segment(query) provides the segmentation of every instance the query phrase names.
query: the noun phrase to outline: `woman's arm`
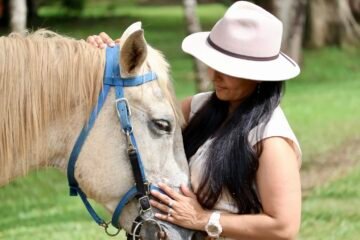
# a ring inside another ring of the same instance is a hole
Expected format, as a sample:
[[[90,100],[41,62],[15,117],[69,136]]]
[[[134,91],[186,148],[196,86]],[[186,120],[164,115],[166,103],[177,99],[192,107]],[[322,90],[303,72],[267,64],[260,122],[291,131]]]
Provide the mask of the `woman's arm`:
[[[263,213],[259,214],[249,214],[243,215],[223,213],[221,215],[220,222],[223,228],[222,236],[237,239],[260,239],[264,240],[279,239],[294,239],[299,231],[301,214],[301,191],[299,171],[295,152],[284,138],[277,137],[274,137],[263,140],[263,150],[260,160],[260,165],[257,174],[257,185],[259,194],[263,207]],[[164,203],[173,202],[172,207],[171,217],[161,214],[155,215],[163,220],[171,222],[184,227],[203,231],[211,213],[201,208],[199,204],[196,200],[196,196],[188,190],[182,187],[184,196],[174,191],[169,187],[161,185],[161,187],[173,200],[168,197],[157,192],[152,193]],[[152,205],[165,212],[169,210],[168,206],[152,201]]]
[[[220,221],[223,227],[223,235],[238,239],[295,239],[300,227],[301,217],[301,190],[300,177],[296,155],[293,149],[285,139],[278,137],[272,137],[267,139],[263,140],[263,150],[257,175],[257,186],[263,208],[263,213],[258,215],[240,215],[222,214]]]

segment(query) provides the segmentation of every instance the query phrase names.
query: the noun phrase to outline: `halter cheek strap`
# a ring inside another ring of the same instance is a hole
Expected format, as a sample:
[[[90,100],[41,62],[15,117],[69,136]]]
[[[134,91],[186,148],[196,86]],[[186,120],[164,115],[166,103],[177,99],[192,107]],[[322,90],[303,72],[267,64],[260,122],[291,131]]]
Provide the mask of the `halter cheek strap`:
[[[70,191],[71,196],[79,195],[89,213],[97,224],[104,227],[106,232],[110,235],[107,231],[109,224],[104,221],[96,212],[89,202],[86,195],[80,187],[75,177],[75,170],[76,162],[83,146],[90,131],[94,125],[95,121],[101,110],[111,87],[115,87],[116,99],[116,108],[119,118],[122,130],[126,135],[128,143],[128,153],[135,180],[135,184],[124,196],[119,202],[113,214],[111,224],[120,230],[119,222],[119,218],[123,209],[128,202],[134,198],[138,198],[140,206],[140,216],[145,216],[151,209],[149,201],[149,193],[151,189],[162,191],[158,188],[148,183],[140,154],[138,150],[136,140],[132,130],[131,119],[131,114],[130,107],[127,100],[124,95],[124,87],[131,87],[138,86],[157,79],[156,74],[151,72],[139,76],[126,78],[121,77],[120,72],[119,58],[120,54],[120,45],[115,47],[106,49],[106,61],[104,77],[103,81],[104,83],[103,89],[99,95],[98,102],[91,114],[88,122],[83,128],[78,138],[70,155],[70,158],[68,163],[67,174]],[[148,216],[152,217],[152,213]]]

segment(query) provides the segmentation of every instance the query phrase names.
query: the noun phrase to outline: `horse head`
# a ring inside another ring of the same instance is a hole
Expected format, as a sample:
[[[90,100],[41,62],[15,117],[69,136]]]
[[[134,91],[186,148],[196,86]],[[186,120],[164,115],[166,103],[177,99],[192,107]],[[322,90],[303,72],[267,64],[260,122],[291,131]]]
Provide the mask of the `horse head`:
[[[105,51],[93,48],[84,42],[66,38],[50,32],[46,32],[34,37],[15,36],[2,40],[5,47],[13,42],[24,51],[10,55],[25,59],[31,59],[31,65],[24,60],[24,68],[12,69],[14,77],[8,78],[12,75],[6,67],[3,55],[0,59],[1,66],[0,73],[0,90],[4,92],[0,106],[0,113],[6,113],[8,117],[0,119],[0,131],[2,154],[0,184],[25,173],[29,170],[49,165],[66,170],[74,145],[82,128],[87,125],[91,109],[97,106],[97,96],[103,89],[102,80],[105,67]],[[136,138],[137,148],[142,157],[143,170],[149,182],[156,183],[162,181],[177,189],[182,183],[189,184],[189,176],[188,167],[183,147],[181,132],[182,116],[176,105],[172,87],[168,72],[168,65],[161,53],[154,49],[146,43],[140,22],[130,26],[121,37],[121,50],[119,58],[121,69],[121,77],[129,79],[152,71],[158,79],[141,85],[124,88],[124,94],[131,112],[132,132]],[[102,108],[79,153],[74,169],[74,177],[84,194],[104,206],[110,213],[114,212],[123,196],[134,186],[134,176],[128,154],[128,136],[124,133],[119,122],[115,89],[110,89]],[[142,227],[140,235],[145,239],[158,239],[158,223],[165,230],[167,239],[191,239],[192,232],[164,222],[147,221]],[[139,214],[139,204],[137,200],[131,200],[123,209],[117,221],[127,232],[131,232],[134,220]],[[6,61],[10,64],[20,60],[14,58]],[[17,143],[24,147],[19,152]],[[15,109],[8,109],[10,102]],[[10,89],[18,91],[11,94]]]
[[[124,88],[124,93],[131,115],[132,130],[137,142],[136,147],[141,155],[147,180],[152,183],[164,181],[176,188],[182,183],[189,183],[187,165],[182,144],[181,131],[181,115],[177,110],[168,76],[168,66],[159,52],[147,45],[140,24],[136,23],[129,27],[121,38],[121,50],[118,63],[121,67],[120,74],[125,82],[137,76],[143,76],[147,73],[152,72],[158,77],[157,81],[148,82],[141,85]],[[134,173],[131,168],[127,154],[129,139],[120,127],[114,100],[106,100],[103,111],[103,117],[99,116],[98,122],[92,131],[92,136],[89,136],[89,142],[83,149],[84,153],[79,158],[75,175],[78,180],[79,184],[86,193],[105,206],[110,212],[114,212],[119,203],[119,199],[134,185]],[[155,219],[151,217],[151,221],[146,221],[140,234],[145,239],[158,239],[158,234],[160,229],[164,230],[168,239],[191,239],[191,232],[163,222],[159,224]],[[123,209],[118,222],[129,232],[134,231],[133,221],[139,214],[139,201],[132,201]],[[118,98],[114,92],[109,92],[109,99]],[[95,171],[98,178],[92,178]]]

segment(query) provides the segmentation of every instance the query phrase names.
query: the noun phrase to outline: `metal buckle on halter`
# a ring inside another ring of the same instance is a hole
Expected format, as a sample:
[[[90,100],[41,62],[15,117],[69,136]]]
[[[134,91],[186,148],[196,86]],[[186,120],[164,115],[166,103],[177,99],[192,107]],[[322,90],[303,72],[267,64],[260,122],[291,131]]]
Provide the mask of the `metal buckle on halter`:
[[[144,183],[144,184],[146,188],[146,195],[141,197],[138,199],[140,206],[140,213],[143,218],[143,219],[147,220],[153,218],[154,216],[154,214],[151,207],[150,202],[149,193],[150,195],[150,184],[147,182]]]
[[[126,103],[125,104],[128,116],[128,121],[130,121],[130,118],[132,114],[131,111],[129,103],[127,99],[125,98],[119,98],[115,100],[116,110],[117,110],[117,114],[121,122],[122,116],[121,118],[121,113],[119,111],[118,104],[122,102]],[[123,133],[127,135],[130,135],[132,132],[132,130],[131,123],[128,127],[130,128],[122,128]]]
[[[146,181],[144,184],[146,187],[146,195],[150,195],[151,187],[151,183],[150,183]]]
[[[124,102],[126,106],[129,116],[130,118],[131,114],[131,110],[130,109],[128,100],[125,98],[117,98],[119,99],[115,99],[115,102],[116,106],[117,106],[119,102]],[[117,107],[117,113],[120,118],[120,114]]]
[[[145,196],[144,196],[138,199],[141,209],[141,212],[145,212],[151,210],[151,206],[149,201],[150,201],[149,197],[147,195]]]

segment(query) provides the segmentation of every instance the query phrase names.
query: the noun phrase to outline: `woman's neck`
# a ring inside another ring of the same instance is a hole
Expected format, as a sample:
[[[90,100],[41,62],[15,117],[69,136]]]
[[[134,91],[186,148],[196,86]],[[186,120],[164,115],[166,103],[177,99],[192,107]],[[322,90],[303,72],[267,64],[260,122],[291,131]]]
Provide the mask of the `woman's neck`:
[[[229,114],[231,114],[237,109],[240,104],[241,104],[242,100],[237,100],[239,101],[230,101],[229,104]]]

